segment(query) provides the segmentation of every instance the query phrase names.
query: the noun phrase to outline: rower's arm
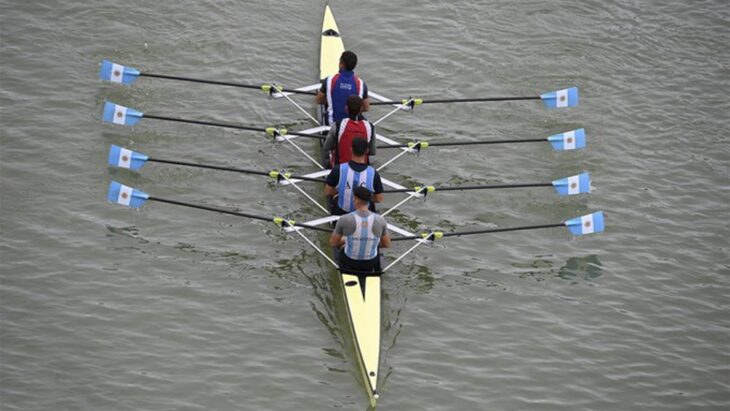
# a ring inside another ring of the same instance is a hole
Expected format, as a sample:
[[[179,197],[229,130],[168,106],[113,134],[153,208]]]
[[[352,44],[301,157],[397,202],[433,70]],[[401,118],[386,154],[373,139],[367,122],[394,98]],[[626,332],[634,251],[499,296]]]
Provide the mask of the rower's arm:
[[[379,248],[389,248],[391,244],[391,240],[387,232],[380,238]]]
[[[329,242],[330,246],[335,247],[339,247],[342,242],[342,235],[333,232],[330,237]]]
[[[315,99],[316,103],[321,104],[326,104],[327,101],[326,96],[320,89],[315,97]],[[369,107],[369,102],[368,105]]]
[[[370,102],[369,97],[362,100],[362,112],[368,112],[370,107]]]
[[[324,188],[324,192],[326,196],[331,197],[335,196],[337,193],[337,191],[336,187],[331,186],[327,184],[325,184]]]
[[[383,202],[383,193],[376,193],[378,194],[374,194],[373,198],[374,202],[379,203]]]

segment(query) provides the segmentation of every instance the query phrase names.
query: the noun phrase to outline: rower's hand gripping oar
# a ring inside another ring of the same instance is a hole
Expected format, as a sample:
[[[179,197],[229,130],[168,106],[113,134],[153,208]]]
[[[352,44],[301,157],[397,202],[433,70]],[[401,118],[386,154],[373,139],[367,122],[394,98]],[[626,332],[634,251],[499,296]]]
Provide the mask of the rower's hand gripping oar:
[[[134,83],[139,77],[146,77],[188,82],[208,84],[260,90],[268,94],[272,97],[281,97],[285,93],[291,93],[311,95],[315,95],[316,92],[308,90],[312,86],[301,89],[286,89],[274,83],[257,85],[234,82],[220,81],[186,77],[142,72],[135,68],[118,64],[107,60],[103,60],[100,67],[99,76],[101,80],[119,84],[130,85]]]
[[[490,97],[476,98],[444,99],[434,99],[412,98],[404,99],[400,101],[385,101],[371,102],[370,105],[385,105],[400,104],[411,109],[418,105],[426,104],[447,103],[489,102],[529,100],[542,100],[546,107],[551,109],[572,107],[577,106],[579,99],[579,92],[577,87],[571,87],[569,88],[547,92],[537,96]]]

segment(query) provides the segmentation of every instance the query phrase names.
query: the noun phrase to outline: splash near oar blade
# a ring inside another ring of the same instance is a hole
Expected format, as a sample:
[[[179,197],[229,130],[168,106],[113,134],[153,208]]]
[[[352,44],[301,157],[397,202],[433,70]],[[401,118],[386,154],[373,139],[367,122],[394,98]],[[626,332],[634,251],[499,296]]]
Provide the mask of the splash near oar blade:
[[[565,196],[589,193],[591,190],[589,173],[583,171],[583,173],[561,179],[555,180],[552,183],[555,189],[560,196]]]
[[[602,211],[598,211],[587,215],[568,220],[564,223],[573,235],[583,235],[595,233],[599,233],[604,231],[604,216]]]
[[[540,96],[545,106],[552,109],[557,108],[564,108],[577,106],[579,99],[578,87],[571,87],[569,88],[545,93]]]
[[[547,139],[556,151],[565,151],[585,148],[586,142],[585,129],[582,128],[549,136]]]
[[[133,208],[139,208],[149,199],[149,195],[143,192],[128,186],[123,185],[113,180],[110,184],[107,198],[110,202]]]
[[[109,152],[108,162],[109,166],[124,168],[132,170],[138,170],[143,167],[145,163],[149,158],[147,155],[118,146],[112,145]]]
[[[104,122],[115,124],[117,125],[132,126],[138,123],[144,115],[143,113],[130,108],[109,102],[105,102],[104,105],[102,118]]]
[[[140,71],[134,68],[121,65],[107,60],[103,60],[100,67],[99,76],[101,80],[107,81],[115,83],[128,85],[134,83],[140,74]]]

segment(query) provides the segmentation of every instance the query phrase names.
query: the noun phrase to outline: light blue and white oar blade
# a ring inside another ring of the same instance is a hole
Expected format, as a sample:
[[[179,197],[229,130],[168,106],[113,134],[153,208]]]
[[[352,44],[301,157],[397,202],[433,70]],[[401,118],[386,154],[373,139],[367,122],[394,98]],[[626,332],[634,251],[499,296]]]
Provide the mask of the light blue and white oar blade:
[[[578,129],[550,136],[547,139],[555,150],[560,151],[565,151],[585,148],[586,142],[585,132],[584,128]]]
[[[124,168],[132,170],[138,170],[144,166],[149,157],[147,155],[137,152],[115,145],[111,145],[109,153],[108,162],[109,166]]]
[[[569,220],[564,223],[573,235],[583,235],[595,233],[599,233],[604,231],[604,216],[602,210],[594,213],[579,217]]]
[[[569,88],[545,93],[540,96],[543,102],[550,109],[572,107],[577,106],[579,99],[578,87],[571,87]]]
[[[110,184],[107,198],[110,202],[134,208],[140,208],[149,197],[149,195],[143,192],[121,184],[113,180]]]
[[[590,180],[589,173],[583,172],[584,173],[552,181],[553,186],[560,196],[566,196],[586,193],[590,193]]]
[[[115,83],[128,85],[133,83],[140,76],[140,71],[131,67],[126,67],[107,60],[103,60],[100,68],[99,75],[101,80],[108,81]]]
[[[106,122],[119,125],[132,126],[139,122],[143,116],[143,113],[130,108],[109,102],[104,103],[103,115],[102,119]]]

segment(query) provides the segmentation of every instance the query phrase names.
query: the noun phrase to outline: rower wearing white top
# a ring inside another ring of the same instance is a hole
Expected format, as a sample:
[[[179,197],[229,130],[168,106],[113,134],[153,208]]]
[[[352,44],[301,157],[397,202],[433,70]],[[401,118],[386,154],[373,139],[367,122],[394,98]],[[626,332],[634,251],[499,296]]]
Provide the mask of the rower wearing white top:
[[[362,186],[374,192],[373,202],[383,202],[383,186],[379,173],[365,162],[368,151],[368,144],[365,138],[356,136],[352,141],[350,150],[352,154],[350,161],[334,167],[326,178],[324,192],[330,200],[332,215],[342,215],[354,211],[355,206],[354,190],[358,187]],[[370,211],[375,211],[373,203]]]
[[[365,187],[359,186],[354,191],[356,210],[341,217],[338,221],[330,238],[330,246],[340,249],[339,260],[340,268],[345,272],[351,271],[357,273],[380,272],[379,248],[389,248],[391,240],[387,232],[387,223],[383,217],[368,210],[369,204],[372,199],[372,192]]]
[[[315,98],[316,102],[320,104],[326,104],[328,113],[327,120],[327,124],[334,124],[335,122],[347,117],[347,113],[345,109],[347,96],[356,95],[363,99],[363,112],[368,112],[370,105],[367,84],[355,74],[354,70],[357,64],[357,55],[351,51],[344,51],[340,57],[339,68],[339,72],[329,76],[322,80],[322,85]]]

